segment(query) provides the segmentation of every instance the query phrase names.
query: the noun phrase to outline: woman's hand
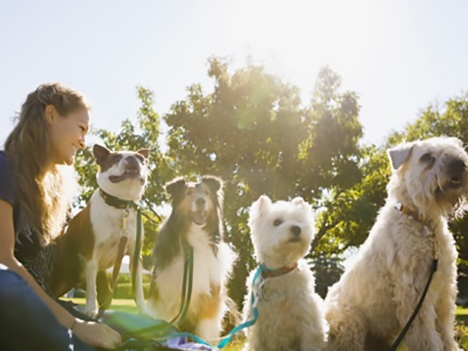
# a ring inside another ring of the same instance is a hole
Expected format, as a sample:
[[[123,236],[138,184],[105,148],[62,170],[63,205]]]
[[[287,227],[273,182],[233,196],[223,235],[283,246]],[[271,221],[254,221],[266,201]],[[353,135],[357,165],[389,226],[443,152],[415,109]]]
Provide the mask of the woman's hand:
[[[76,318],[76,322],[72,329],[73,333],[80,339],[87,344],[96,347],[107,349],[112,349],[118,346],[122,343],[120,334],[116,331],[105,324],[93,322],[86,322]]]

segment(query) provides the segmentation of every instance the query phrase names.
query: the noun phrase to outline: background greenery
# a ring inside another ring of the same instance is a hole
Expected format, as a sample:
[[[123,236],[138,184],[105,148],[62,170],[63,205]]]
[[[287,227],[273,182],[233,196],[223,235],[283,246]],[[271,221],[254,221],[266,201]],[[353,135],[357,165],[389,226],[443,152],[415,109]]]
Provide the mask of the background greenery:
[[[188,86],[186,99],[174,102],[168,114],[161,116],[153,109],[153,93],[143,87],[136,88],[141,107],[123,123],[119,131],[93,130],[99,141],[114,150],[151,148],[150,167],[151,173],[143,201],[145,233],[144,255],[146,268],[151,269],[152,248],[167,205],[164,184],[179,175],[194,180],[205,174],[219,175],[225,182],[225,238],[239,255],[230,285],[230,295],[240,307],[244,296],[246,275],[256,266],[247,223],[249,206],[263,193],[275,200],[286,199],[301,196],[313,206],[316,212],[316,235],[309,258],[317,277],[317,289],[324,297],[328,286],[338,280],[342,272],[343,258],[364,242],[386,195],[385,189],[390,173],[386,150],[402,141],[441,135],[456,136],[468,145],[468,94],[461,94],[441,104],[430,104],[422,108],[416,120],[401,131],[391,133],[382,145],[369,145],[362,142],[363,128],[359,120],[359,97],[354,91],[342,91],[340,76],[328,67],[323,67],[317,77],[310,100],[302,102],[300,89],[267,72],[263,66],[246,63],[244,67],[233,71],[224,60],[215,57],[209,59],[208,75],[213,81],[212,91],[203,91],[199,84]],[[97,187],[95,177],[97,168],[89,147],[77,157],[76,166],[82,191],[76,205],[82,208]],[[468,215],[451,222],[459,254],[459,273],[460,289],[466,294],[468,251]]]

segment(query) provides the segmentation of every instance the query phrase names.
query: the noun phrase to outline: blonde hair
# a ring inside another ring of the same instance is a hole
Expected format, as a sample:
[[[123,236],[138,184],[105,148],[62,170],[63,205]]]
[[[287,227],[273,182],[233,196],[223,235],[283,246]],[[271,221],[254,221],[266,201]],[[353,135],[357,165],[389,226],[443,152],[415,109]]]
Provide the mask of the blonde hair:
[[[76,189],[76,181],[72,171],[72,167],[66,166],[51,165],[50,154],[49,126],[46,119],[45,110],[48,105],[54,106],[60,116],[65,118],[70,113],[83,108],[89,109],[89,105],[85,101],[84,97],[79,93],[58,83],[49,83],[41,85],[28,95],[17,118],[17,124],[5,142],[5,152],[11,166],[15,187],[16,204],[18,203],[29,224],[41,231],[45,243],[60,234],[66,221],[66,217],[70,208],[73,195],[71,191]]]

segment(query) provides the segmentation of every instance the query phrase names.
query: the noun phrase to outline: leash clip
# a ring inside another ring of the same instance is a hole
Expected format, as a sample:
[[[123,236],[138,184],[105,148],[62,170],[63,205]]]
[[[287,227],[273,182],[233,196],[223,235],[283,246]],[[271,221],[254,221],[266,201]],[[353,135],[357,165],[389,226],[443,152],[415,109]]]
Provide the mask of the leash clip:
[[[126,226],[128,217],[130,212],[128,207],[123,210],[120,223],[121,228],[121,232],[122,236],[128,236],[128,232]]]
[[[260,299],[263,295],[263,292],[262,292],[264,284],[265,284],[266,280],[266,279],[260,277],[259,280],[256,290],[254,293],[254,300],[251,307],[256,308]]]

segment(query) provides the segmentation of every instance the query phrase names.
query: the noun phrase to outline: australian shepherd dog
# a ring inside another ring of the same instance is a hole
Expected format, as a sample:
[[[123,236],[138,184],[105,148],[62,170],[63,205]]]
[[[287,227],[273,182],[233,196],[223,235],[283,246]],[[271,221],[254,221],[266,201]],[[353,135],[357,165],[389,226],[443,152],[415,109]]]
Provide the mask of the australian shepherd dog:
[[[223,318],[228,309],[227,304],[229,300],[227,293],[226,284],[237,256],[223,239],[223,184],[221,179],[213,176],[204,176],[199,183],[187,182],[182,178],[177,178],[166,184],[166,191],[170,197],[172,210],[170,215],[164,222],[155,242],[154,253],[155,266],[153,272],[153,278],[148,299],[148,307],[155,318],[171,321],[177,316],[180,310],[183,293],[182,289],[185,265],[184,263],[191,248],[193,248],[193,283],[191,289],[191,298],[186,316],[179,324],[180,330],[190,332],[208,341],[213,341],[220,337]]]

